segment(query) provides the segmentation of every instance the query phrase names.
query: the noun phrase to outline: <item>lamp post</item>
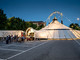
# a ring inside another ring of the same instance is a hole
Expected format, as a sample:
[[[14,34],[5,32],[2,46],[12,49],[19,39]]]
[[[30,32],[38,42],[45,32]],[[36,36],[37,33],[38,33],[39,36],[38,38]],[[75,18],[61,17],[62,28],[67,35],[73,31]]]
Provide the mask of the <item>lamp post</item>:
[[[79,18],[77,18],[78,22],[79,25]]]

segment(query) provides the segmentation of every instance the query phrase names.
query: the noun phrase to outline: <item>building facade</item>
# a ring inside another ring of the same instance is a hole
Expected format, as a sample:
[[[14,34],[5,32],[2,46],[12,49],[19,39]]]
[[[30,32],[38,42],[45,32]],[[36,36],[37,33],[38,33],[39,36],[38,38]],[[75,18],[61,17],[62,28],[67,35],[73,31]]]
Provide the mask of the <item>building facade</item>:
[[[40,21],[27,21],[29,22],[37,25],[37,27],[41,25],[46,26],[46,22]]]

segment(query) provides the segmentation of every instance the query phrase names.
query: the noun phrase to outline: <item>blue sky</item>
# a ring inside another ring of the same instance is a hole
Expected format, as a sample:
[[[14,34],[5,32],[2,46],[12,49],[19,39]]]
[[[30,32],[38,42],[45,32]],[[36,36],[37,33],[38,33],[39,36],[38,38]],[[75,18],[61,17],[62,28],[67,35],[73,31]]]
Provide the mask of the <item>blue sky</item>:
[[[0,8],[3,9],[6,14],[8,18],[15,16],[16,17],[20,17],[20,18],[25,20],[26,21],[46,21],[46,20],[51,13],[55,11],[59,11],[63,13],[63,15],[67,17],[74,23],[78,23],[77,18],[80,18],[80,0],[0,0]],[[69,26],[70,22],[66,19],[63,17],[64,24],[68,26]],[[53,19],[54,15],[51,17],[51,21]],[[60,19],[59,20],[60,22]]]

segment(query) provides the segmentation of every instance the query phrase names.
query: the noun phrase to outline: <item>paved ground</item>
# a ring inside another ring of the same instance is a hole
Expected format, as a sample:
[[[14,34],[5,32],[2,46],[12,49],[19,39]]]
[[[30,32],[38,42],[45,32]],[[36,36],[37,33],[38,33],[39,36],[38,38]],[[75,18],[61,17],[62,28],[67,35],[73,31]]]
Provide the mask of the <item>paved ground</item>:
[[[45,40],[43,41],[34,41],[22,43],[13,43],[8,45],[4,44],[0,44],[0,59],[1,59],[4,60],[2,59],[11,60],[80,60],[80,40],[75,40],[77,41],[73,40],[46,40],[48,41]]]
[[[3,60],[15,55],[23,52],[29,49],[42,43],[47,42],[44,40],[40,41],[29,41],[20,43],[16,43],[16,42],[9,44],[4,43],[6,42],[0,42],[0,60]]]

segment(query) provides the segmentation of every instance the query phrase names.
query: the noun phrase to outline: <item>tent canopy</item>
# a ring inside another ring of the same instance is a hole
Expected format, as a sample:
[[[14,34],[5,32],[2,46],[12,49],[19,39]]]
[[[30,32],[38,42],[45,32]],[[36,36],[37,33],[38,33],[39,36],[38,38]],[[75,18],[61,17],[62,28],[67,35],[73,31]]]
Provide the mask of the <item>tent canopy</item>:
[[[53,19],[54,21],[53,21],[47,26],[38,31],[35,31],[34,36],[35,38],[39,38],[43,39],[41,38],[54,39],[73,39],[74,38],[75,39],[80,37],[79,35],[79,37],[76,35],[77,33],[75,35],[74,31],[76,31],[64,25],[59,22],[58,22],[57,18],[55,21],[55,18]],[[79,31],[79,33],[80,33],[80,32]]]

